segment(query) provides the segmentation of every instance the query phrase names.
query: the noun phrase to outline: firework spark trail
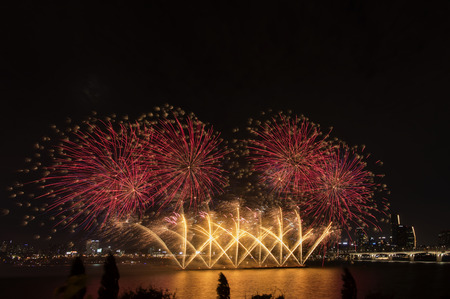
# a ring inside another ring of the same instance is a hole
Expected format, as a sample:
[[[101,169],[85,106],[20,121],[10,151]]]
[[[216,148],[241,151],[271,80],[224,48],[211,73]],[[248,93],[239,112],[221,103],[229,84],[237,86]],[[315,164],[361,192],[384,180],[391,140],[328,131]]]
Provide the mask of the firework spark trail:
[[[279,122],[275,119],[264,127],[262,126],[255,132],[259,139],[250,141],[249,149],[252,151],[250,159],[254,162],[254,168],[262,174],[261,180],[265,183],[269,184],[274,190],[280,193],[303,193],[311,186],[310,177],[311,173],[316,169],[318,164],[323,158],[326,143],[320,137],[321,134],[319,130],[305,119],[291,118],[280,116]]]
[[[227,185],[227,180],[221,167],[220,163],[226,152],[218,149],[221,142],[212,129],[206,130],[205,125],[198,121],[187,118],[185,126],[175,117],[175,125],[169,121],[165,121],[161,123],[157,133],[153,150],[153,154],[156,166],[155,175],[159,181],[157,196],[162,197],[162,207],[172,201],[176,200],[176,206],[180,208],[185,202],[189,201],[189,206],[197,206],[214,194],[222,192],[222,188]]]
[[[70,208],[74,213],[70,218],[69,223],[78,218],[85,216],[82,222],[91,225],[100,215],[105,222],[111,216],[122,218],[132,214],[143,214],[146,208],[153,203],[152,193],[154,188],[151,177],[152,172],[148,164],[143,158],[147,150],[142,139],[138,135],[139,127],[135,128],[123,125],[116,131],[111,123],[103,124],[106,130],[102,130],[99,126],[91,127],[92,133],[76,132],[74,141],[66,139],[59,145],[60,157],[56,159],[56,164],[47,170],[51,173],[45,179],[45,187],[51,189],[43,196],[55,196],[56,198],[50,209],[70,204]],[[150,133],[146,132],[146,138],[151,138]]]
[[[336,147],[321,164],[320,170],[315,177],[313,185],[306,200],[304,211],[305,215],[311,215],[317,219],[322,219],[325,223],[337,221],[347,227],[352,223],[359,225],[367,224],[367,222],[373,224],[377,221],[370,211],[375,210],[373,199],[373,189],[374,185],[372,173],[365,169],[365,164],[360,156],[352,153],[348,148]]]
[[[194,263],[194,268],[200,266],[194,262],[197,258],[201,267],[212,268],[218,263],[223,267],[220,261],[232,267],[240,268],[245,260],[248,264],[261,267],[269,265],[275,265],[280,267],[296,265],[303,266],[317,246],[327,237],[331,235],[332,222],[325,228],[319,228],[313,235],[313,229],[310,229],[303,235],[300,216],[296,212],[294,219],[290,217],[283,217],[282,209],[278,209],[279,217],[288,223],[285,227],[280,221],[274,226],[255,228],[254,223],[244,221],[245,227],[238,228],[235,223],[239,219],[234,217],[233,221],[224,222],[220,219],[213,219],[207,212],[203,213],[202,221],[192,221],[189,225],[184,214],[178,215],[173,219],[163,219],[170,222],[172,228],[162,225],[155,225],[151,228],[138,224],[127,225],[124,227],[135,227],[145,232],[146,240],[155,244],[159,244],[176,263],[180,268],[185,269]],[[300,256],[305,240],[311,240],[308,244],[309,249],[304,259],[297,257],[297,252]],[[196,235],[196,239],[188,240],[188,236],[192,234]],[[257,247],[260,247],[263,253],[259,254]],[[117,235],[117,229],[114,229],[114,235]],[[276,257],[282,252],[283,256]],[[283,250],[277,248],[281,246]],[[235,247],[239,248],[238,252]]]

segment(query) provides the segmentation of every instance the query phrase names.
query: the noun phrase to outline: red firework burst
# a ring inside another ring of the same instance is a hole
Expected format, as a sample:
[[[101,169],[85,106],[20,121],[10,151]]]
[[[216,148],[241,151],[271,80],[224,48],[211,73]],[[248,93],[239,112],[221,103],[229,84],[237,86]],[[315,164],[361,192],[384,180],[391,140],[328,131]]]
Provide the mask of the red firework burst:
[[[315,177],[311,188],[306,200],[304,211],[306,215],[311,215],[319,222],[327,222],[334,221],[348,227],[350,223],[354,223],[360,226],[369,223],[373,224],[377,221],[371,212],[376,209],[373,200],[373,191],[374,189],[373,174],[365,169],[365,164],[360,156],[343,147],[336,147],[321,163],[320,168]]]
[[[214,133],[212,129],[207,130],[204,124],[199,121],[188,118],[185,126],[175,117],[175,122],[165,121],[160,124],[155,141],[153,149],[155,162],[155,176],[159,181],[157,194],[161,201],[162,207],[172,201],[175,201],[177,207],[181,207],[185,202],[189,202],[189,206],[193,205],[196,206],[207,199],[213,194],[222,192],[222,189],[228,182],[221,167],[220,163],[226,152],[219,149],[221,141]]]
[[[117,132],[110,123],[100,125],[103,129],[98,126],[91,126],[91,133],[76,132],[73,141],[67,139],[62,141],[57,151],[61,153],[54,166],[48,169],[49,176],[45,178],[45,188],[52,189],[43,196],[56,197],[55,202],[51,205],[51,209],[69,204],[63,211],[72,211],[68,223],[80,217],[89,225],[100,217],[104,223],[111,217],[123,218],[136,213],[141,214],[153,201],[154,185],[152,184],[150,166],[144,158],[147,154],[148,150],[145,145],[151,137],[151,131],[137,127],[120,125]],[[143,130],[146,130],[144,139],[140,134]]]
[[[251,150],[251,155],[250,159],[253,161],[255,170],[262,174],[261,178],[262,182],[269,185],[276,191],[280,193],[287,193],[302,194],[310,188],[311,182],[311,174],[315,173],[317,167],[319,163],[323,158],[326,145],[324,138],[320,138],[321,133],[317,127],[310,123],[306,119],[292,118],[288,118],[284,116],[280,116],[280,121],[274,120],[265,126],[261,126],[255,132],[259,139],[250,141],[249,149]]]

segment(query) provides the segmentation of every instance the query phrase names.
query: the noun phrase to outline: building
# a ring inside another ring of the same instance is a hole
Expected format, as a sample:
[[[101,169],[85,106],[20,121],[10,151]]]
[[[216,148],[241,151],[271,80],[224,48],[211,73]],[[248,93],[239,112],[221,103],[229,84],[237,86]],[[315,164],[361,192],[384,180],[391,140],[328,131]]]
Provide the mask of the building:
[[[369,240],[368,236],[365,231],[363,227],[358,227],[356,228],[355,239],[355,243],[357,247],[357,250],[361,250],[367,248],[369,244]]]
[[[100,247],[99,247],[100,245],[99,240],[87,240],[86,243],[86,254],[89,255],[96,255]]]
[[[397,214],[393,214],[391,218],[392,241],[392,245],[400,249],[412,249],[416,247],[416,237],[415,232],[413,226],[408,226],[401,224],[400,220],[400,216]]]
[[[397,229],[397,241],[396,246],[402,248],[411,248],[411,249],[416,247],[416,240],[414,228],[413,226],[408,226],[402,225],[400,224]]]
[[[400,224],[400,216],[397,214],[392,214],[391,217],[391,229],[392,245],[396,246],[398,241],[397,242],[398,236],[398,228]]]

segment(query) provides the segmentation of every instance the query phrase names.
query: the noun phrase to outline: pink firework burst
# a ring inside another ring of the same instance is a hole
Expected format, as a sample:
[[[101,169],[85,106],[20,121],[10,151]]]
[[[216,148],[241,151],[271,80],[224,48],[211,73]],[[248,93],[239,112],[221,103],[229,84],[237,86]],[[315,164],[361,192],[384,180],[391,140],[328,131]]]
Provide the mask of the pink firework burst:
[[[255,132],[258,139],[249,141],[250,159],[253,161],[255,170],[262,174],[261,179],[262,183],[269,185],[275,191],[279,193],[292,194],[302,194],[311,187],[311,175],[315,172],[319,162],[323,160],[327,144],[321,136],[319,129],[305,119],[293,118],[289,118],[285,116],[280,116],[279,120],[274,119],[264,126],[260,126]]]
[[[228,181],[221,166],[221,160],[227,152],[219,149],[221,141],[212,129],[206,129],[204,124],[197,120],[187,119],[186,125],[183,125],[176,117],[174,123],[167,120],[161,123],[157,132],[153,148],[155,163],[155,177],[159,181],[157,194],[161,201],[161,207],[171,202],[175,202],[177,207],[182,207],[185,202],[189,202],[189,206],[196,206],[208,199],[214,194],[222,192],[222,188],[226,186]]]
[[[365,169],[366,165],[362,160],[362,157],[341,146],[333,149],[325,159],[321,161],[319,170],[314,178],[312,186],[309,191],[309,195],[306,199],[304,213],[313,216],[318,223],[323,221],[327,223],[331,221],[337,222],[348,228],[351,222],[360,226],[369,223],[374,224],[376,220],[372,213],[376,208],[373,199],[374,187],[373,174],[369,171]]]
[[[122,218],[137,214],[142,214],[148,206],[153,203],[154,186],[150,177],[152,173],[151,166],[144,158],[148,156],[148,149],[146,145],[151,137],[151,131],[138,126],[122,125],[116,131],[111,123],[107,123],[100,126],[91,126],[89,133],[77,131],[72,141],[68,139],[62,141],[57,150],[60,154],[54,166],[48,169],[49,174],[45,179],[45,188],[51,190],[44,195],[56,198],[50,209],[65,206],[64,212],[73,212],[68,222],[82,217],[82,223],[92,224],[102,218],[103,223],[112,217]]]

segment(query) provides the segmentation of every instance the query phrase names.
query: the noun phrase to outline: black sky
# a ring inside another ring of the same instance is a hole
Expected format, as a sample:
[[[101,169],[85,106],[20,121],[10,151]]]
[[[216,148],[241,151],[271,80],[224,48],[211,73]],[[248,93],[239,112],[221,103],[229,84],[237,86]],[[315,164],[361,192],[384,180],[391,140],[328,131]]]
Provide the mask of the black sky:
[[[289,110],[305,115],[325,127],[334,126],[333,134],[353,145],[365,144],[369,152],[384,162],[385,182],[391,191],[389,198],[394,211],[398,211],[406,224],[415,225],[419,244],[436,244],[439,231],[450,228],[448,186],[450,181],[449,104],[450,57],[449,53],[450,5],[448,1],[425,2],[416,6],[410,1],[393,1],[382,3],[375,1],[274,1],[270,3],[234,1],[203,3],[156,1],[141,6],[122,1],[100,5],[85,1],[45,4],[27,0],[3,7],[3,49],[1,73],[1,181],[2,189],[16,179],[14,171],[22,166],[24,158],[31,153],[33,143],[47,132],[50,124],[62,124],[66,117],[83,118],[93,109],[100,113],[137,114],[151,111],[153,107],[166,102],[192,112],[226,135],[236,126],[242,126],[248,117],[256,117],[261,109]],[[0,240],[13,237],[17,234],[12,214],[1,218]],[[10,200],[2,190],[2,205],[8,206]]]

